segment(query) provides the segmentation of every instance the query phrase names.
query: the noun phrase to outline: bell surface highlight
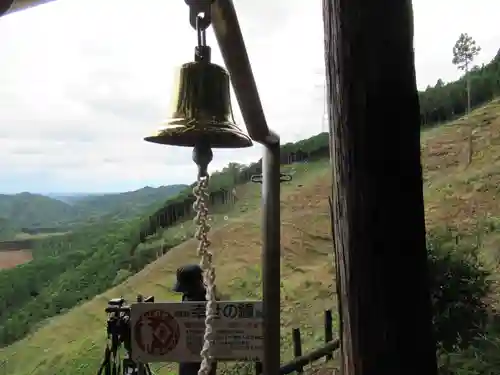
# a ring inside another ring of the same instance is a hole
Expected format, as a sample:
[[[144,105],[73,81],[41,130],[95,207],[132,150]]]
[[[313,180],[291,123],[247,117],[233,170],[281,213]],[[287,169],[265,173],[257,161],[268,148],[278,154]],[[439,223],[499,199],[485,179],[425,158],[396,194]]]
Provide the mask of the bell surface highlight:
[[[178,71],[175,91],[172,99],[173,113],[171,117],[155,135],[145,138],[146,141],[166,145],[193,147],[197,144],[203,143],[208,144],[213,148],[237,148],[250,147],[253,143],[249,136],[242,132],[234,122],[230,99],[230,83],[229,76],[225,69],[215,64],[207,62],[191,62],[183,65]]]

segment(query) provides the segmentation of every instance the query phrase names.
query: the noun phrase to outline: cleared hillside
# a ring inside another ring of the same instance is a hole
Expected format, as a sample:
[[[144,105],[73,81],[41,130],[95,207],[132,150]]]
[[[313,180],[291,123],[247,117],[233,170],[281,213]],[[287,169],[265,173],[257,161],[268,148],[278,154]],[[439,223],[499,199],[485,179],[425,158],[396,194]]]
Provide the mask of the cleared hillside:
[[[23,264],[32,260],[32,255],[30,250],[26,249],[19,249],[17,250],[4,251],[0,250],[0,270],[15,267],[21,264]]]
[[[430,231],[448,225],[450,230],[463,233],[471,233],[480,228],[487,230],[481,240],[485,256],[493,262],[499,259],[500,229],[500,207],[497,201],[500,183],[500,114],[500,101],[497,100],[473,112],[468,118],[425,131],[422,139],[427,223]],[[322,311],[326,308],[334,308],[333,277],[327,199],[330,189],[330,173],[327,161],[293,166],[297,171],[293,182],[282,186],[282,255],[282,273],[283,359],[291,356],[289,335],[291,326],[300,326],[304,334],[304,350],[317,346],[322,340]],[[105,307],[108,299],[122,295],[131,300],[138,293],[153,294],[160,300],[178,300],[179,296],[170,292],[176,268],[184,263],[196,261],[196,242],[189,240],[174,249],[119,286],[74,309],[62,316],[52,319],[32,335],[0,351],[0,359],[7,361],[7,373],[18,375],[95,374],[103,352],[105,330]],[[260,220],[258,186],[248,185],[241,188],[241,201],[237,203],[230,214],[215,216],[216,227],[211,236],[218,274],[218,287],[222,293],[237,299],[258,297],[260,293]],[[474,156],[472,164],[464,169],[468,133],[471,123],[474,127]],[[163,236],[186,236],[190,231],[189,224],[164,231]],[[157,372],[168,375],[170,366],[166,366]]]
[[[479,240],[485,249],[485,254],[496,263],[500,258],[500,99],[496,99],[485,106],[474,110],[469,117],[464,117],[456,121],[424,132],[422,139],[422,147],[427,229],[445,225],[452,231],[463,233],[485,232]],[[465,169],[465,163],[467,156],[468,138],[471,127],[473,131],[473,160],[471,165]]]

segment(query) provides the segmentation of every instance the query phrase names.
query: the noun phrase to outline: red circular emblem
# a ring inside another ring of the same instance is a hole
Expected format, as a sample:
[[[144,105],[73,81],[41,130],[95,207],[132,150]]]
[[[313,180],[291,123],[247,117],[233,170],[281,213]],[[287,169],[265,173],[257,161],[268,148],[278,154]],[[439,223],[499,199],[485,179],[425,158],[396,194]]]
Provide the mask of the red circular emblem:
[[[180,328],[177,322],[173,316],[167,312],[160,310],[151,310],[144,313],[136,323],[134,327],[134,333],[136,342],[140,349],[146,353],[153,355],[163,355],[172,351],[178,344],[180,336]]]

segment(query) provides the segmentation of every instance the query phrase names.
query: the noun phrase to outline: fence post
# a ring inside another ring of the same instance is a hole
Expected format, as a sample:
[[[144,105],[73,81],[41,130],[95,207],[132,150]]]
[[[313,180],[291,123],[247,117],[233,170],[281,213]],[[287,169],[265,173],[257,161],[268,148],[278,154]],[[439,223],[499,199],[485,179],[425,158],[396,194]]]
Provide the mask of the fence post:
[[[263,371],[263,367],[262,362],[258,361],[255,364],[255,375],[261,375]]]
[[[325,340],[325,344],[331,342],[333,339],[332,315],[332,310],[326,310],[324,316],[325,321],[324,323],[324,327],[325,331],[324,334]],[[327,362],[333,359],[333,354],[331,353],[326,356],[326,360]]]
[[[294,328],[292,331],[292,337],[294,353],[294,357],[298,357],[302,356],[302,346],[300,328]],[[301,366],[296,369],[297,374],[302,374],[303,372],[303,367]]]

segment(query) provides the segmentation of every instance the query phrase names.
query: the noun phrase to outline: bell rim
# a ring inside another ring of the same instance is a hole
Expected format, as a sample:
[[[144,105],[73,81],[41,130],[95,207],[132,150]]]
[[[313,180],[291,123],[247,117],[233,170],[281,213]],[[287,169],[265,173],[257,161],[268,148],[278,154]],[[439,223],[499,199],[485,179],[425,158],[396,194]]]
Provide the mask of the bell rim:
[[[147,137],[144,137],[143,140],[149,143],[161,145],[165,146],[182,147],[188,147],[192,148],[196,146],[196,143],[192,142],[180,143],[182,144],[171,142],[165,142],[163,137],[155,136],[151,136]],[[253,147],[254,145],[253,141],[249,138],[238,144],[211,143],[210,144],[211,149],[239,149]]]
[[[213,138],[217,139],[217,133],[225,133],[226,138],[228,134],[229,134],[239,141],[235,143],[230,142],[226,147],[224,142],[218,142],[211,140],[210,143],[212,148],[225,148],[229,149],[234,148],[243,148],[252,147],[254,143],[251,137],[240,129],[235,125],[224,127],[210,126],[204,126],[203,128],[195,127],[186,132],[178,131],[176,129],[168,128],[158,130],[152,135],[142,138],[147,142],[159,144],[183,147],[194,147],[197,142],[190,140],[206,138],[206,139]],[[203,133],[211,134],[203,137]],[[183,141],[183,139],[188,139],[191,141]],[[201,134],[197,136],[193,134]]]

